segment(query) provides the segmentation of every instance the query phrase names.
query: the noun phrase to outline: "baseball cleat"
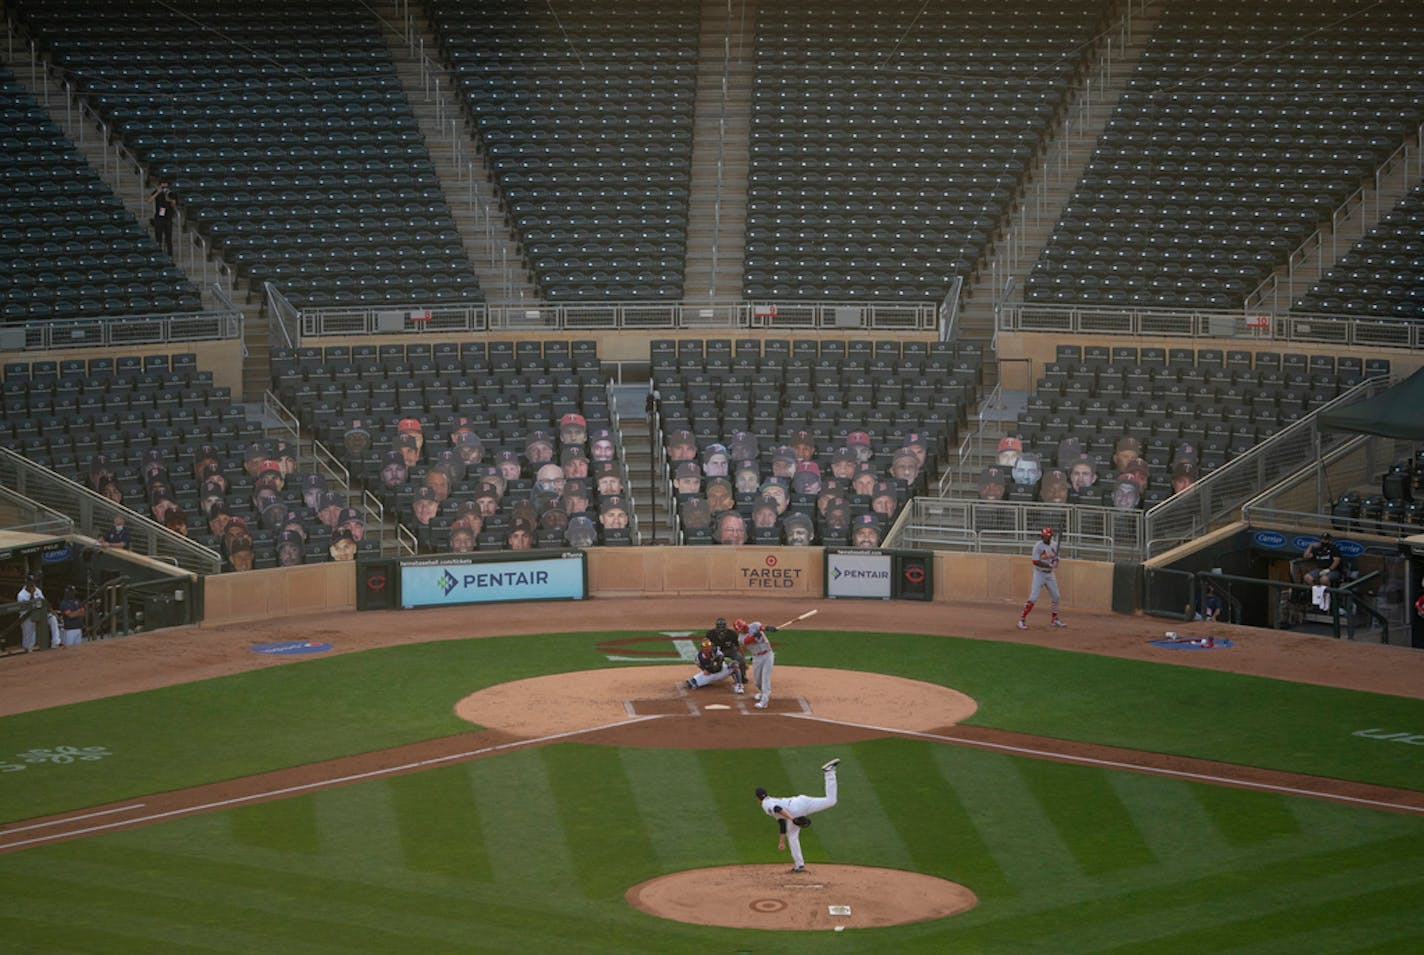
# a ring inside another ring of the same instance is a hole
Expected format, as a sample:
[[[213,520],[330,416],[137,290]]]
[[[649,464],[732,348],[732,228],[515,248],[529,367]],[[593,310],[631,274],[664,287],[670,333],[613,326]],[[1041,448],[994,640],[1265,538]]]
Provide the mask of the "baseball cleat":
[[[823,764],[821,768],[823,772],[829,772],[835,769],[842,760],[839,758],[835,758]]]
[[[756,702],[754,708],[759,709],[766,709],[767,705],[766,701],[763,700]]]
[[[759,691],[754,698],[757,703],[762,702],[763,696]]]
[[[1059,619],[1054,618],[1051,623],[1051,626],[1059,628],[1066,628],[1066,623]]]
[[[803,873],[806,871],[804,866],[796,866],[789,870],[790,874]]]
[[[1029,628],[1028,627],[1025,620],[1019,619],[1017,622],[1017,628],[1021,630],[1025,630]]]
[[[744,688],[741,684],[734,685],[734,693],[739,695],[744,694]]]

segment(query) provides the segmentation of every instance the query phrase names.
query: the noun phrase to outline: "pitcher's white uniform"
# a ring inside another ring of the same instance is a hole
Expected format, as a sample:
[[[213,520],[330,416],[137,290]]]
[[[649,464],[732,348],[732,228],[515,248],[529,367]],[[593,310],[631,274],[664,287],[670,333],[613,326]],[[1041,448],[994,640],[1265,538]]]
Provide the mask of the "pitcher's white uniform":
[[[766,709],[771,696],[771,677],[775,659],[774,651],[767,637],[768,633],[776,631],[776,627],[766,627],[759,621],[747,622],[739,620],[734,622],[734,626],[741,635],[740,640],[746,655],[753,666],[752,681],[757,688],[755,708]]]
[[[785,824],[786,839],[794,864],[793,872],[804,870],[804,859],[799,841],[800,827],[790,821],[797,817],[807,816],[836,806],[838,792],[836,767],[841,760],[835,759],[822,766],[825,783],[825,796],[817,797],[800,794],[790,797],[763,796],[760,801],[763,812]]]

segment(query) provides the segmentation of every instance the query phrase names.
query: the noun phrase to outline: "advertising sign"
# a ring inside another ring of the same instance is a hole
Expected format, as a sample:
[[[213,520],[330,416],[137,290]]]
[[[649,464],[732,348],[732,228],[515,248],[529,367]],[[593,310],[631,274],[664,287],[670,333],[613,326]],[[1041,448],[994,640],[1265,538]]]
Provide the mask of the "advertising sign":
[[[825,574],[826,596],[889,599],[892,595],[892,555],[885,551],[860,549],[842,550],[828,548],[825,552],[826,569]]]
[[[448,556],[402,560],[399,567],[400,606],[412,608],[494,602],[541,600],[584,599],[587,595],[586,561],[584,551],[576,550],[552,555],[526,558],[465,556]]]

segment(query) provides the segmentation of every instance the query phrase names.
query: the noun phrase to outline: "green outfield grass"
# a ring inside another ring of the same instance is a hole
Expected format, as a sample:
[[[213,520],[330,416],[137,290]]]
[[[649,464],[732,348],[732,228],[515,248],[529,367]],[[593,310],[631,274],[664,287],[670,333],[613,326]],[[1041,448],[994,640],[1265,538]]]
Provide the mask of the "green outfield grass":
[[[558,744],[0,857],[0,951],[364,951],[640,952],[695,951],[1218,952],[1417,951],[1424,946],[1424,819],[1313,801],[1022,758],[925,741],[892,739],[842,748],[841,802],[806,835],[808,860],[905,868],[956,880],[980,895],[979,908],[948,921],[839,935],[708,930],[638,914],[621,900],[627,887],[661,873],[726,863],[785,862],[748,792],[758,783],[778,792],[816,788],[825,747],[720,751],[665,751]],[[452,703],[482,687],[540,674],[613,665],[595,647],[611,633],[437,642],[337,656],[0,720],[0,765],[34,748],[106,746],[107,758],[0,772],[0,819],[14,820],[467,731]],[[1424,732],[1424,702],[1004,643],[912,635],[794,632],[779,643],[781,663],[879,671],[957,687],[981,703],[974,724],[1424,790],[1419,748],[1351,735],[1360,728]]]
[[[35,949],[99,951],[504,952],[914,952],[965,951],[1014,953],[1401,950],[1424,937],[1417,901],[1424,890],[1424,824],[1421,820],[1316,802],[1006,756],[921,741],[883,740],[841,748],[841,800],[804,838],[808,859],[912,869],[961,882],[977,891],[980,906],[950,920],[843,935],[700,928],[648,917],[622,902],[626,887],[664,872],[731,863],[786,863],[748,791],[759,781],[775,790],[814,789],[829,748],[711,752],[622,749],[563,744],[0,857],[0,883],[13,903],[0,912],[0,933]]]

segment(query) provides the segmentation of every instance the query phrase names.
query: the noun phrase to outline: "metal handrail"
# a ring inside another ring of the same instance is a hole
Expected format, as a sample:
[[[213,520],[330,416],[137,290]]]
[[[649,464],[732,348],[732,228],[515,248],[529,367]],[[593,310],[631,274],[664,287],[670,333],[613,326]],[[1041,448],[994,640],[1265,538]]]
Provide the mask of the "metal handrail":
[[[100,522],[110,522],[114,516],[122,516],[130,531],[132,550],[155,559],[171,561],[183,569],[197,573],[219,573],[223,559],[216,551],[173,531],[143,514],[114,502],[79,483],[31,461],[9,448],[0,447],[0,483],[25,496],[44,504],[36,495],[44,493],[53,504],[71,507],[76,511],[75,526],[97,537],[97,528]]]

